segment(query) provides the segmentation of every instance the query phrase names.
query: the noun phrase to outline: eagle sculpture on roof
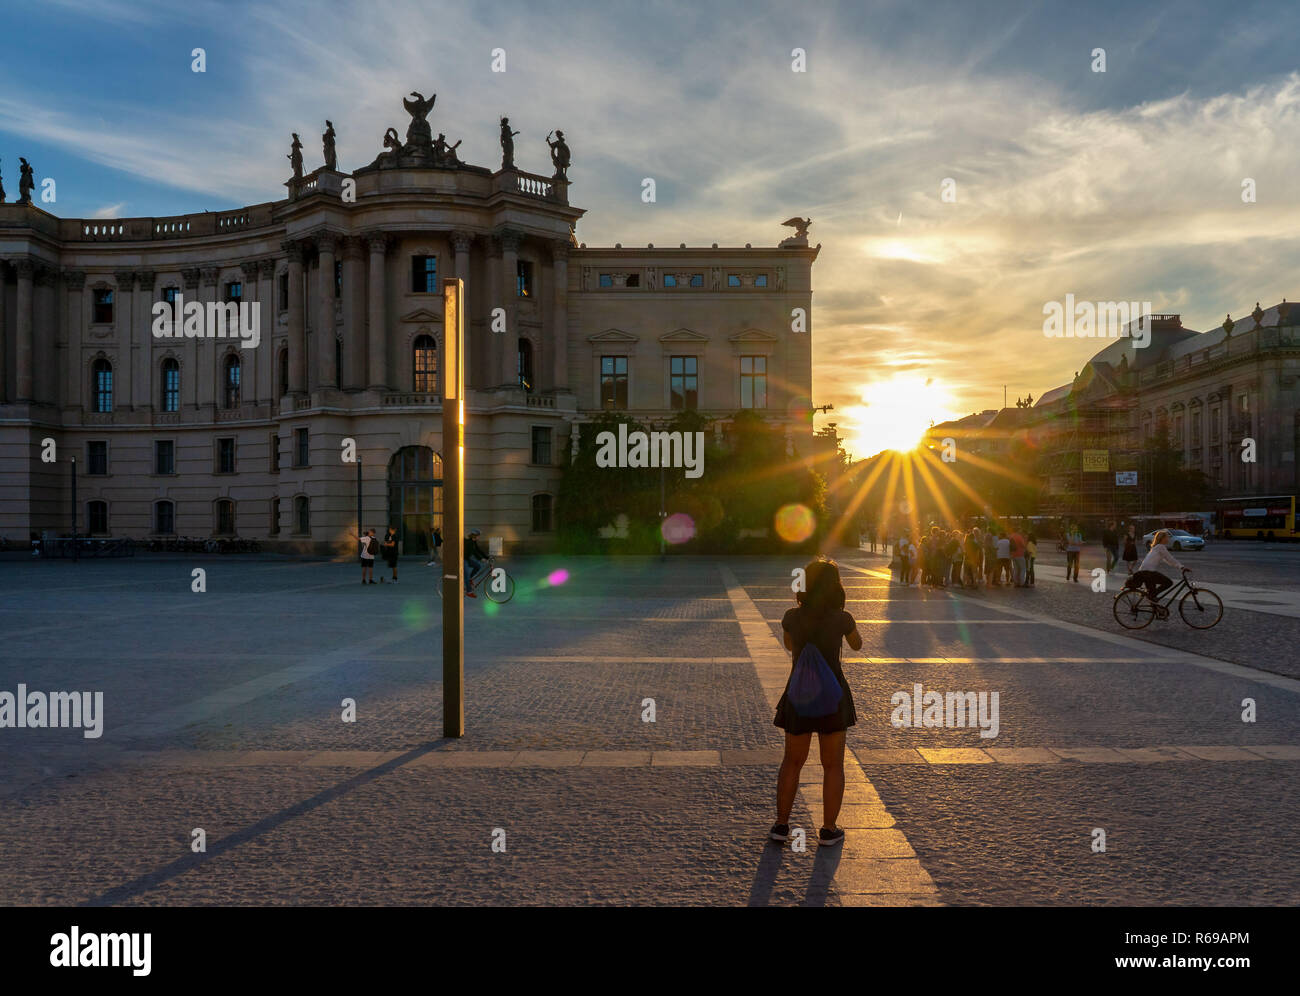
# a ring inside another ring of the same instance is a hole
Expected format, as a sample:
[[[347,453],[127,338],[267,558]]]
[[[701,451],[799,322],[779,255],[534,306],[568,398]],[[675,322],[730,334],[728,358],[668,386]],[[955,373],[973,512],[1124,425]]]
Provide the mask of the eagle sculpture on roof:
[[[792,227],[796,229],[794,238],[807,240],[808,229],[812,223],[811,218],[800,218],[796,216],[782,222],[782,226]]]

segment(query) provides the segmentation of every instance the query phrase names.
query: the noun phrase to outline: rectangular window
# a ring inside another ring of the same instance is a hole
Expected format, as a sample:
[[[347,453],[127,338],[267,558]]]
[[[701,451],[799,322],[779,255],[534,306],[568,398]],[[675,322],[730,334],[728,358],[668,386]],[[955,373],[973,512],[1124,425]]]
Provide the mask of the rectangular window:
[[[273,432],[269,437],[269,466],[271,474],[280,472],[280,456],[278,434]]]
[[[1193,448],[1200,448],[1202,441],[1201,418],[1200,411],[1196,409],[1191,417],[1191,444]]]
[[[548,494],[533,495],[532,504],[532,527],[534,532],[550,532],[552,528],[552,496]]]
[[[305,467],[309,466],[309,443],[308,428],[298,428],[294,430],[295,446],[295,466],[300,467]]]
[[[285,272],[278,275],[278,287],[279,311],[287,311],[289,302],[289,280],[288,273]]]
[[[741,281],[739,275],[735,274],[728,274],[727,279],[727,283],[728,287],[737,288],[741,286]]]
[[[88,514],[87,516],[90,534],[105,534],[109,533],[108,524],[108,504],[103,501],[91,501],[88,505]]]
[[[628,406],[628,362],[625,356],[602,356],[601,361],[601,407],[605,410],[626,410]]]
[[[755,281],[755,287],[767,287],[767,274],[761,274],[756,276]]]
[[[436,260],[436,256],[412,256],[412,284],[411,288],[413,293],[434,293],[438,291]]]
[[[170,305],[174,306],[179,294],[179,288],[175,286],[168,286],[163,288],[162,293],[162,301]]]
[[[1237,396],[1238,408],[1238,412],[1242,414],[1249,414],[1249,396],[1246,394],[1241,394]]]
[[[626,287],[631,288],[639,288],[639,282],[640,274],[634,274],[628,274],[626,280]]]
[[[670,358],[670,378],[671,408],[679,410],[684,409],[695,409],[698,405],[698,394],[697,357],[691,356],[675,356]]]
[[[96,289],[93,293],[93,314],[92,321],[96,324],[110,324],[114,321],[113,310],[113,291],[109,289]]]
[[[280,498],[275,498],[271,500],[270,513],[270,526],[269,531],[270,535],[278,535],[280,532]]]
[[[767,403],[766,377],[767,379],[766,356],[741,356],[740,360],[741,368],[741,392],[740,407],[745,408],[766,409]]]
[[[666,288],[677,286],[676,276],[672,274],[664,274],[663,279],[663,286]]]
[[[225,284],[225,301],[228,303],[239,303],[242,299],[242,283],[238,281],[232,281]]]
[[[532,452],[531,463],[541,465],[552,465],[552,428],[542,426],[533,426],[531,432],[531,446]]]
[[[217,462],[216,473],[225,474],[233,474],[235,470],[235,439],[231,437],[222,437],[217,439]]]
[[[1210,439],[1211,443],[1218,443],[1220,440],[1220,409],[1217,407],[1211,410],[1210,419]]]
[[[342,297],[343,269],[343,264],[341,260],[336,260],[334,266],[334,297]]]
[[[523,298],[532,297],[534,293],[533,276],[533,265],[531,261],[517,260],[516,286],[517,296]]]
[[[601,273],[599,276],[599,286],[603,288],[612,287],[613,283],[611,274],[607,273]]]
[[[690,287],[702,287],[704,282],[704,277],[702,273],[696,273],[691,275],[690,282]]]
[[[171,535],[175,534],[174,517],[174,504],[169,501],[161,501],[155,507],[155,533],[162,535]]]
[[[155,474],[162,475],[171,475],[175,473],[175,467],[174,440],[156,440],[155,445]]]
[[[108,474],[108,445],[106,440],[95,440],[87,442],[87,464],[86,473],[90,475],[99,476]]]

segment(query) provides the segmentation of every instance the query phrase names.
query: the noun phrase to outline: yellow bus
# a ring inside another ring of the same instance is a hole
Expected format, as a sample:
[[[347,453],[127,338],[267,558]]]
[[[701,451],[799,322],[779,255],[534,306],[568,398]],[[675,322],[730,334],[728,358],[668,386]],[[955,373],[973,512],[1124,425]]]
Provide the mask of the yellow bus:
[[[1243,538],[1271,540],[1289,540],[1300,539],[1296,529],[1296,495],[1281,496],[1262,496],[1220,499],[1216,503],[1219,536],[1226,539]]]

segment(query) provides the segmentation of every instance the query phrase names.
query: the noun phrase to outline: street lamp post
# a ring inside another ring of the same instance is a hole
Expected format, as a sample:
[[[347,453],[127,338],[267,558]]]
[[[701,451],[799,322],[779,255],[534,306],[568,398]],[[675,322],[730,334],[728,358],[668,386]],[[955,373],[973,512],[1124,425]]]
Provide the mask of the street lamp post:
[[[444,310],[444,371],[442,397],[442,427],[445,546],[449,553],[443,557],[443,665],[444,737],[464,736],[464,664],[463,641],[465,595],[463,589],[464,557],[457,552],[464,535],[464,432],[465,412],[464,389],[464,329],[463,282],[459,277],[443,280]]]

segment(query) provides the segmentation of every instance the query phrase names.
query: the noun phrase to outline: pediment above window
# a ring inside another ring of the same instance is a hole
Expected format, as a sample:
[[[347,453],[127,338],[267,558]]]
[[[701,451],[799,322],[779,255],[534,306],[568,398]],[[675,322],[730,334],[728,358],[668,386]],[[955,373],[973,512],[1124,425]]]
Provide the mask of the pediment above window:
[[[612,328],[587,337],[588,342],[602,344],[633,344],[639,341],[639,337],[621,330]]]
[[[401,316],[400,321],[405,322],[438,322],[440,325],[444,316],[440,313],[436,313],[426,308],[418,308],[413,311],[405,315]]]
[[[683,327],[660,336],[659,341],[666,344],[684,344],[703,345],[709,342],[709,337]]]

